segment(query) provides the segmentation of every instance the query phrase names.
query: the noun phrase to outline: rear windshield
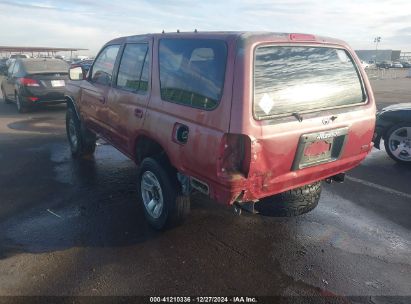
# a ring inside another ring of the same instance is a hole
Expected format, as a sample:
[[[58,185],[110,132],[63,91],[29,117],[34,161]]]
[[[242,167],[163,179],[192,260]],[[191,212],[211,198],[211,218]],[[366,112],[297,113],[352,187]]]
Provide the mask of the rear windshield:
[[[67,73],[68,71],[68,65],[65,61],[61,60],[37,60],[33,61],[29,60],[27,61],[23,61],[22,63],[24,67],[24,69],[28,74],[45,73]]]
[[[307,112],[323,109],[358,104],[366,101],[366,96],[358,72],[352,58],[345,50],[325,47],[291,46],[265,46],[256,48],[254,68],[254,115],[258,120],[278,115]]]
[[[161,39],[159,52],[161,96],[164,100],[188,106],[208,110],[214,109],[218,104],[221,98],[224,80],[227,54],[227,48],[225,42],[221,40],[195,39]]]

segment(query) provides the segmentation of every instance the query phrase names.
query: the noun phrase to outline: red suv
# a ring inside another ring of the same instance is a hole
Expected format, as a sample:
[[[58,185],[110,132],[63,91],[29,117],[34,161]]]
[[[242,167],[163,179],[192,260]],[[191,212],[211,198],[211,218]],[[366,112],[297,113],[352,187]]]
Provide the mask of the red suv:
[[[310,211],[317,205],[321,190],[321,181],[342,180],[344,172],[358,165],[371,150],[375,121],[375,102],[368,79],[354,51],[343,41],[304,34],[231,32],[144,34],[119,38],[107,43],[99,53],[87,75],[81,67],[70,68],[70,83],[66,85],[67,113],[67,134],[73,156],[78,157],[91,154],[95,151],[96,136],[100,136],[138,164],[138,192],[149,223],[158,229],[180,221],[189,213],[190,193],[194,190],[205,194],[220,203],[248,207],[261,200],[272,202],[280,215],[297,215]]]

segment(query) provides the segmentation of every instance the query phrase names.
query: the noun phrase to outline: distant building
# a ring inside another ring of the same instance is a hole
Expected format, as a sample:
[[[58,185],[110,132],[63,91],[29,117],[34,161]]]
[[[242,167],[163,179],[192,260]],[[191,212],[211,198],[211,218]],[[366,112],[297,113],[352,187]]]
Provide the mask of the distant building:
[[[406,61],[411,62],[411,52],[401,52],[400,59],[402,61]]]
[[[401,50],[356,50],[355,52],[360,59],[366,62],[373,61],[379,62],[386,61],[400,61],[401,54]]]

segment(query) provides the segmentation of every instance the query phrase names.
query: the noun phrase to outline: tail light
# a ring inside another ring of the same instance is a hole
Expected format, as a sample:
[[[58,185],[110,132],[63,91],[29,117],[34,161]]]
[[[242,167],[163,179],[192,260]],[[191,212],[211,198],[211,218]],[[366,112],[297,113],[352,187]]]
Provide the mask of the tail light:
[[[251,153],[250,151],[251,147],[251,142],[249,137],[244,135],[238,134],[225,134],[222,140],[220,150],[220,155],[218,165],[219,174],[224,174],[228,175],[233,174],[241,174],[247,177],[249,169]]]
[[[294,34],[289,34],[289,39],[293,41],[315,41],[316,39],[314,35],[308,34],[292,33]]]
[[[40,85],[37,80],[29,78],[20,78],[19,81],[21,85],[31,87],[39,87]]]

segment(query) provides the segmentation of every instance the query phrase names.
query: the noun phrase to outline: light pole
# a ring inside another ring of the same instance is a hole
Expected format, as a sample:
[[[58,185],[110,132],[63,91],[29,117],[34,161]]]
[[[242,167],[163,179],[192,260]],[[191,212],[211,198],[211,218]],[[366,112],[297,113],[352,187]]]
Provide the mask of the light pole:
[[[375,64],[377,64],[377,58],[378,44],[380,43],[381,39],[381,37],[379,36],[374,38],[374,43],[376,44],[375,51]]]

